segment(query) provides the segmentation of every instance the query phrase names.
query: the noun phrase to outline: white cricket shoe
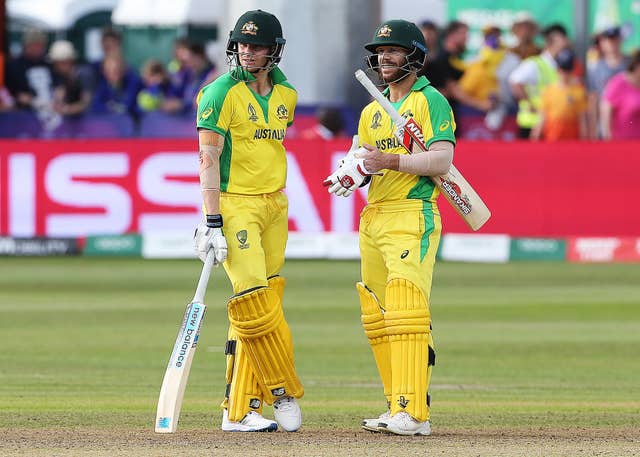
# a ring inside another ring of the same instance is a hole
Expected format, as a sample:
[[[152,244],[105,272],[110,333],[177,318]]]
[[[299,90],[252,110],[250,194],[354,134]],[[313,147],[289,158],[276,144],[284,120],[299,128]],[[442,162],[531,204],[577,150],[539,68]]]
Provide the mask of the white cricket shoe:
[[[392,416],[384,422],[379,422],[379,430],[389,433],[400,435],[422,435],[426,436],[431,434],[430,422],[428,421],[420,422],[416,420],[407,413],[405,412],[399,412]]]
[[[361,424],[362,428],[367,431],[378,432],[382,431],[379,425],[380,421],[384,423],[391,418],[390,411],[387,410],[376,418],[364,419]]]
[[[228,413],[226,409],[223,410],[222,430],[230,432],[269,432],[276,431],[278,426],[276,422],[265,418],[255,411],[249,411],[240,422],[233,422],[228,419]]]
[[[279,425],[287,432],[295,432],[302,426],[302,417],[301,410],[296,399],[293,397],[287,396],[278,399],[273,403],[274,411],[274,416]]]

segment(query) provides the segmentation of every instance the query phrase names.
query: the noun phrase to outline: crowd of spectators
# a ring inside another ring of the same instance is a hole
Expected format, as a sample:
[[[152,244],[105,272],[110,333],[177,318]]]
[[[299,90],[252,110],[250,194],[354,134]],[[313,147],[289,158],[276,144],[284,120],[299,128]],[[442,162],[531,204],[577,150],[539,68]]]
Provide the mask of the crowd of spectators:
[[[147,113],[154,112],[188,116],[195,111],[195,99],[200,87],[216,78],[215,66],[207,59],[204,46],[182,39],[176,40],[173,60],[167,65],[157,59],[151,59],[144,63],[140,72],[126,62],[122,47],[122,38],[119,32],[112,28],[105,28],[101,37],[102,58],[94,62],[81,62],[72,43],[65,40],[57,40],[48,45],[47,35],[37,30],[29,30],[24,33],[22,41],[22,53],[7,62],[5,87],[0,87],[0,111],[21,110],[30,112],[36,115],[44,132],[54,132],[64,120],[80,118],[84,116],[111,114],[116,115],[125,114],[136,123]]]
[[[463,60],[467,46],[469,28],[464,22],[452,21],[441,32],[433,22],[425,21],[421,26],[429,52],[427,63],[422,72],[449,100],[456,116],[463,122],[467,112],[483,113],[486,128],[498,131],[509,116],[515,117],[518,137],[522,139],[541,139],[549,141],[575,139],[621,139],[640,138],[640,50],[626,57],[622,51],[622,35],[620,27],[613,26],[598,32],[594,37],[585,62],[581,61],[576,55],[566,29],[562,24],[550,24],[542,30],[530,15],[524,13],[515,18],[510,34],[517,41],[509,48],[503,42],[502,32],[498,27],[489,25],[483,29],[483,42],[476,57],[470,60]],[[544,45],[541,49],[535,42],[540,34]]]
[[[576,54],[563,24],[551,24],[541,30],[530,14],[522,13],[516,17],[510,31],[513,45],[506,47],[502,29],[489,24],[482,31],[482,43],[476,56],[465,59],[470,27],[456,19],[441,30],[433,21],[425,21],[420,24],[428,50],[427,62],[421,73],[448,98],[460,127],[473,117],[482,119],[483,127],[494,132],[505,130],[510,120],[515,136],[525,139],[554,141],[568,139],[621,139],[640,138],[640,50],[626,56],[622,51],[623,36],[620,27],[610,27],[597,33],[583,62]],[[216,77],[216,68],[208,59],[203,45],[183,39],[175,40],[172,60],[166,64],[156,58],[145,61],[139,72],[125,61],[120,33],[112,28],[105,28],[101,37],[102,58],[94,62],[81,61],[71,41],[58,40],[48,45],[47,36],[40,31],[30,30],[24,33],[21,53],[9,61],[6,68],[6,87],[0,86],[0,112],[17,111],[33,113],[44,133],[56,131],[65,121],[103,115],[122,115],[136,123],[153,113],[162,113],[191,122],[199,89]],[[346,134],[350,129],[339,109],[319,107],[314,125],[292,131],[293,136],[304,138],[331,138]]]

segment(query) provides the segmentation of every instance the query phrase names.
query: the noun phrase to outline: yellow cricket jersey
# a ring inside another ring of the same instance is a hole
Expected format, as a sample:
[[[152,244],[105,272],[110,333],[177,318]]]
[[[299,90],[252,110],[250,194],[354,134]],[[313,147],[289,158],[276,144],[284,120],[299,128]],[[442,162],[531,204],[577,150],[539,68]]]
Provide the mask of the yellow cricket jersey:
[[[427,148],[435,141],[449,141],[455,144],[454,130],[456,126],[450,105],[443,95],[434,88],[423,75],[416,80],[409,93],[401,100],[391,104],[404,117],[412,116],[422,129]],[[373,176],[368,193],[368,203],[409,199],[435,201],[439,192],[429,177],[423,177],[390,170],[383,170],[383,176]],[[394,135],[395,126],[390,117],[377,102],[373,101],[363,109],[359,123],[358,132],[360,144],[375,145],[381,152],[397,154],[408,153]],[[382,93],[388,97],[388,88]]]
[[[273,83],[273,89],[266,97],[255,93],[235,74],[238,70],[223,75],[203,88],[198,95],[197,127],[214,131],[224,136],[225,140],[220,160],[220,169],[221,191],[240,194],[253,195],[275,192],[285,188],[287,170],[285,149],[282,143],[288,126],[293,123],[297,94],[280,69],[276,67],[268,73]]]

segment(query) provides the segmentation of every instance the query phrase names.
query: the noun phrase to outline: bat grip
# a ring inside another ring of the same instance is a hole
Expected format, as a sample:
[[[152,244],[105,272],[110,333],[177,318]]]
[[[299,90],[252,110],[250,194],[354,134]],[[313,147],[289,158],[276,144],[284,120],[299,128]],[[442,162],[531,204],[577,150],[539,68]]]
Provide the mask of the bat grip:
[[[203,302],[207,286],[211,271],[214,264],[215,257],[213,249],[210,249],[207,254],[197,286],[195,294],[192,302],[202,303]]]

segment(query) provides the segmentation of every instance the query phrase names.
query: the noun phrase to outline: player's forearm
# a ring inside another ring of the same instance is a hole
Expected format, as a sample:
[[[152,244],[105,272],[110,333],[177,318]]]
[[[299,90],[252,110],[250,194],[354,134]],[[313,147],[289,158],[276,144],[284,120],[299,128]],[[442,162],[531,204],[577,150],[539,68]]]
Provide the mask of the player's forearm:
[[[437,176],[447,173],[452,163],[454,150],[454,145],[448,141],[436,141],[430,146],[428,151],[419,153],[403,155],[397,155],[398,159],[398,171],[421,176]]]
[[[204,189],[201,193],[202,195],[205,213],[208,214],[220,214],[220,207],[219,203],[220,197],[220,191],[210,191],[212,190],[204,191]]]
[[[199,161],[200,167],[199,171],[201,191],[206,214],[220,214],[220,182],[219,159],[222,149],[219,139],[219,135],[212,132],[200,133],[200,142]]]
[[[220,181],[219,168],[217,161],[212,164],[208,164],[201,159],[200,172],[200,179],[201,191],[206,214],[220,214],[220,206],[219,202],[220,198]],[[202,157],[203,152],[201,149],[200,153]]]

